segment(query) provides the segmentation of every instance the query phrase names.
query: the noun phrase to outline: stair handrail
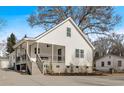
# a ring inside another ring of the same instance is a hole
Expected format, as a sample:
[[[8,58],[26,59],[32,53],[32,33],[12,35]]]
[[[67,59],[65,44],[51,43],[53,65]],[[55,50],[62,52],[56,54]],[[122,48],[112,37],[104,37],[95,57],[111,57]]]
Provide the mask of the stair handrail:
[[[26,53],[26,61],[28,68],[30,72],[31,75],[32,72],[32,62],[29,55]]]
[[[36,62],[39,69],[42,74],[43,70],[43,63],[44,63],[40,57],[40,55],[38,54],[36,54]]]

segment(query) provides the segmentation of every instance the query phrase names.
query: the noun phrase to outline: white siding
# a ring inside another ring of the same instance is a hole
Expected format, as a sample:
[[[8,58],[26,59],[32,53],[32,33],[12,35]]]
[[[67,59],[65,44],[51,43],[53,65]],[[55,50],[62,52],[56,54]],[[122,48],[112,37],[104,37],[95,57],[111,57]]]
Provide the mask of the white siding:
[[[122,71],[124,70],[124,58],[119,57],[111,55],[107,56],[106,56],[100,59],[96,60],[96,69],[102,71],[108,71],[111,69],[109,68],[114,68],[115,70]],[[122,66],[120,67],[118,67],[118,62],[119,60],[122,61]],[[105,65],[104,67],[101,67],[101,62],[103,61]],[[108,61],[111,61],[111,65],[108,65]],[[111,56],[111,58],[108,57]]]
[[[65,61],[66,65],[70,65],[70,63],[74,64],[75,65],[85,65],[92,66],[93,57],[92,53],[93,55],[93,51],[89,44],[88,44],[84,38],[82,38],[82,37],[75,27],[74,28],[74,24],[73,26],[70,21],[68,21],[66,22],[60,26],[55,29],[54,30],[38,40],[36,41],[39,42],[53,44],[65,46]],[[75,49],[83,49],[84,51],[84,58],[75,58]],[[71,29],[71,37],[67,37],[66,33],[67,27],[70,27]]]
[[[8,59],[0,59],[0,68],[4,69],[5,68],[10,68],[10,64]]]

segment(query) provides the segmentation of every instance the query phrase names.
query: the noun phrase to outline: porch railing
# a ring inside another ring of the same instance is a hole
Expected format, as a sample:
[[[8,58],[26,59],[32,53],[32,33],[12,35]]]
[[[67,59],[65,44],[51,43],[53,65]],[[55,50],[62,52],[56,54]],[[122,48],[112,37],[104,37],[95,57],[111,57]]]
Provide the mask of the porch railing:
[[[58,55],[54,55],[53,57],[53,61],[56,62],[64,62],[65,60],[65,56]],[[50,55],[40,55],[38,56],[42,59],[41,60],[51,61],[52,60],[52,56]]]
[[[27,66],[27,70],[29,73],[30,75],[32,72],[32,62],[28,54],[27,53],[22,55],[21,55],[17,57],[16,58],[16,62],[19,63],[25,63]]]
[[[19,55],[21,56],[16,57],[16,61],[17,63],[21,62],[25,62],[26,60],[26,54],[22,54],[24,55]]]

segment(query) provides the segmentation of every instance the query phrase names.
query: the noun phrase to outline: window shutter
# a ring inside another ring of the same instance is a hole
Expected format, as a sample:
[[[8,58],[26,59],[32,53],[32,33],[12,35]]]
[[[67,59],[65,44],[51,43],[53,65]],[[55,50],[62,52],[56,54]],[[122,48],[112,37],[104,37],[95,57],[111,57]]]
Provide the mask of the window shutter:
[[[76,49],[75,53],[75,57],[79,58],[79,49]]]

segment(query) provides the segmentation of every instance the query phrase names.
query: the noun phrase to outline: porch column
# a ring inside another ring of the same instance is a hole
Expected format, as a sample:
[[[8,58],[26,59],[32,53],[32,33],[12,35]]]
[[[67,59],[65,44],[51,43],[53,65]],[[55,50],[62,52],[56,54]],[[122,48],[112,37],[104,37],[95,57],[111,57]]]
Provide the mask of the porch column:
[[[26,61],[27,59],[27,55],[29,55],[29,42],[27,40],[26,45]],[[26,73],[28,73],[28,67],[26,62]]]
[[[52,57],[51,64],[53,62],[54,58],[54,45],[52,43]]]
[[[26,52],[29,56],[29,42],[27,40],[26,47]]]
[[[50,64],[51,68],[51,73],[53,73],[52,69],[52,65],[54,58],[54,45],[52,43],[52,53],[51,54],[52,56]]]
[[[38,42],[36,43],[37,47],[36,53],[39,54],[38,52],[39,48],[38,50],[39,46],[39,43]]]
[[[22,65],[20,63],[20,71],[22,71]]]

